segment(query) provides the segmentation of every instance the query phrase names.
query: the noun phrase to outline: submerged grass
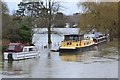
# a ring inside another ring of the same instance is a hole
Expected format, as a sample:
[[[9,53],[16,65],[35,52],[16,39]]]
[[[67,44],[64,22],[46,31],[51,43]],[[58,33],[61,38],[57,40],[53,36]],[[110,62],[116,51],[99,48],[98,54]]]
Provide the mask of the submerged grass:
[[[107,50],[102,50],[100,53],[100,54],[105,56],[106,55],[110,54],[112,52]]]
[[[116,38],[116,40],[109,42],[105,44],[104,44],[103,48],[107,48],[114,47],[118,48],[118,40]]]
[[[118,55],[118,40],[116,40],[109,42],[105,43],[102,47],[102,49],[100,53],[102,55],[107,55],[113,53],[111,54],[116,54],[117,53]]]

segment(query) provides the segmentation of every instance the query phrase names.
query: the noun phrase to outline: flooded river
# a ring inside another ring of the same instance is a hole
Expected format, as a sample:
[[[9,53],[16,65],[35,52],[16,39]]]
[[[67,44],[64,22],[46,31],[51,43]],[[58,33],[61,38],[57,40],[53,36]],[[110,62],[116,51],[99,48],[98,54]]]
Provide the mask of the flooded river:
[[[60,43],[63,39],[63,35],[65,34],[60,35],[56,34],[52,34],[52,40],[53,42],[51,46],[53,47],[49,48],[45,48],[43,47],[47,46],[47,34],[34,34],[33,41],[37,47],[40,51],[40,58],[29,59],[25,60],[15,61],[10,62],[6,61],[3,62],[3,68],[0,76],[2,75],[3,78],[118,78],[118,57],[116,52],[113,57],[113,55],[102,55],[100,54],[100,50],[97,51],[95,50],[83,52],[73,53],[72,54],[66,53],[52,52],[49,50],[54,49],[58,49]]]

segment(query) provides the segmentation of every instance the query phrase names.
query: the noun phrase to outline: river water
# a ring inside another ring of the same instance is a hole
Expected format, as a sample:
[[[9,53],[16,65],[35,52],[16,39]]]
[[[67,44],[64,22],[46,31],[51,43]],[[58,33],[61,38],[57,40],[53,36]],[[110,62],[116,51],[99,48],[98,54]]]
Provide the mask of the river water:
[[[47,46],[47,34],[40,34],[38,33],[34,34],[33,39],[33,43],[35,43],[36,47],[39,48],[40,52],[40,58],[29,59],[25,60],[15,61],[10,62],[6,61],[3,62],[3,66],[2,71],[0,76],[1,76],[4,78],[118,78],[118,57],[116,52],[115,54],[110,56],[106,55],[100,55],[100,50],[96,51],[97,50],[93,50],[84,52],[72,53],[73,54],[66,53],[62,53],[61,56],[59,52],[52,52],[49,50],[54,49],[58,49],[60,43],[63,39],[63,35],[65,34],[69,34],[70,33],[66,30],[67,33],[61,34],[52,34],[52,42],[51,48],[47,47],[48,48],[44,48],[44,46]],[[78,29],[76,32],[74,29],[72,29],[68,31],[73,31],[73,33],[78,33]],[[101,45],[104,46],[104,45],[105,44]],[[101,46],[100,48],[102,48]]]

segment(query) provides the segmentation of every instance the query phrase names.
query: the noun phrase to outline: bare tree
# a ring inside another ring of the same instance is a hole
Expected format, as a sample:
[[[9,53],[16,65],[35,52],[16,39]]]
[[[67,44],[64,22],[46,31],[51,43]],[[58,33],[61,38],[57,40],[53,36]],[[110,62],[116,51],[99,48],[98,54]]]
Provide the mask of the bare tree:
[[[19,10],[18,9],[16,13],[17,15],[18,16],[19,16],[23,18],[27,17],[31,17],[32,21],[33,27],[37,27],[35,26],[40,27],[47,27],[48,31],[48,43],[49,45],[52,41],[51,40],[51,28],[53,24],[54,26],[55,18],[55,14],[59,11],[60,7],[61,7],[60,2],[57,2],[53,0],[54,1],[50,0],[47,1],[47,0],[45,2],[41,1],[37,2],[39,1],[33,2],[28,1],[30,0],[25,0],[25,2],[20,2],[20,4],[18,4]]]

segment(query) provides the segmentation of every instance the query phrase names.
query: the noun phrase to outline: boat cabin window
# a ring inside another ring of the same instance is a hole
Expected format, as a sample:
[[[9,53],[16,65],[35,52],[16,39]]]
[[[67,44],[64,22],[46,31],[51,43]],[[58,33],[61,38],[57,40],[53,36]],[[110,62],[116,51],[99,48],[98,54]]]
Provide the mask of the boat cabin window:
[[[23,52],[27,52],[29,50],[26,48],[24,48]]]
[[[29,48],[29,51],[35,51],[35,48]]]
[[[6,50],[8,52],[21,52],[23,49],[23,45],[19,43],[9,43],[9,44]]]
[[[15,45],[9,45],[8,50],[15,50]]]
[[[64,40],[66,41],[70,40],[79,41],[80,39],[80,37],[74,36],[65,36]]]
[[[84,37],[84,40],[90,40],[90,37]]]

